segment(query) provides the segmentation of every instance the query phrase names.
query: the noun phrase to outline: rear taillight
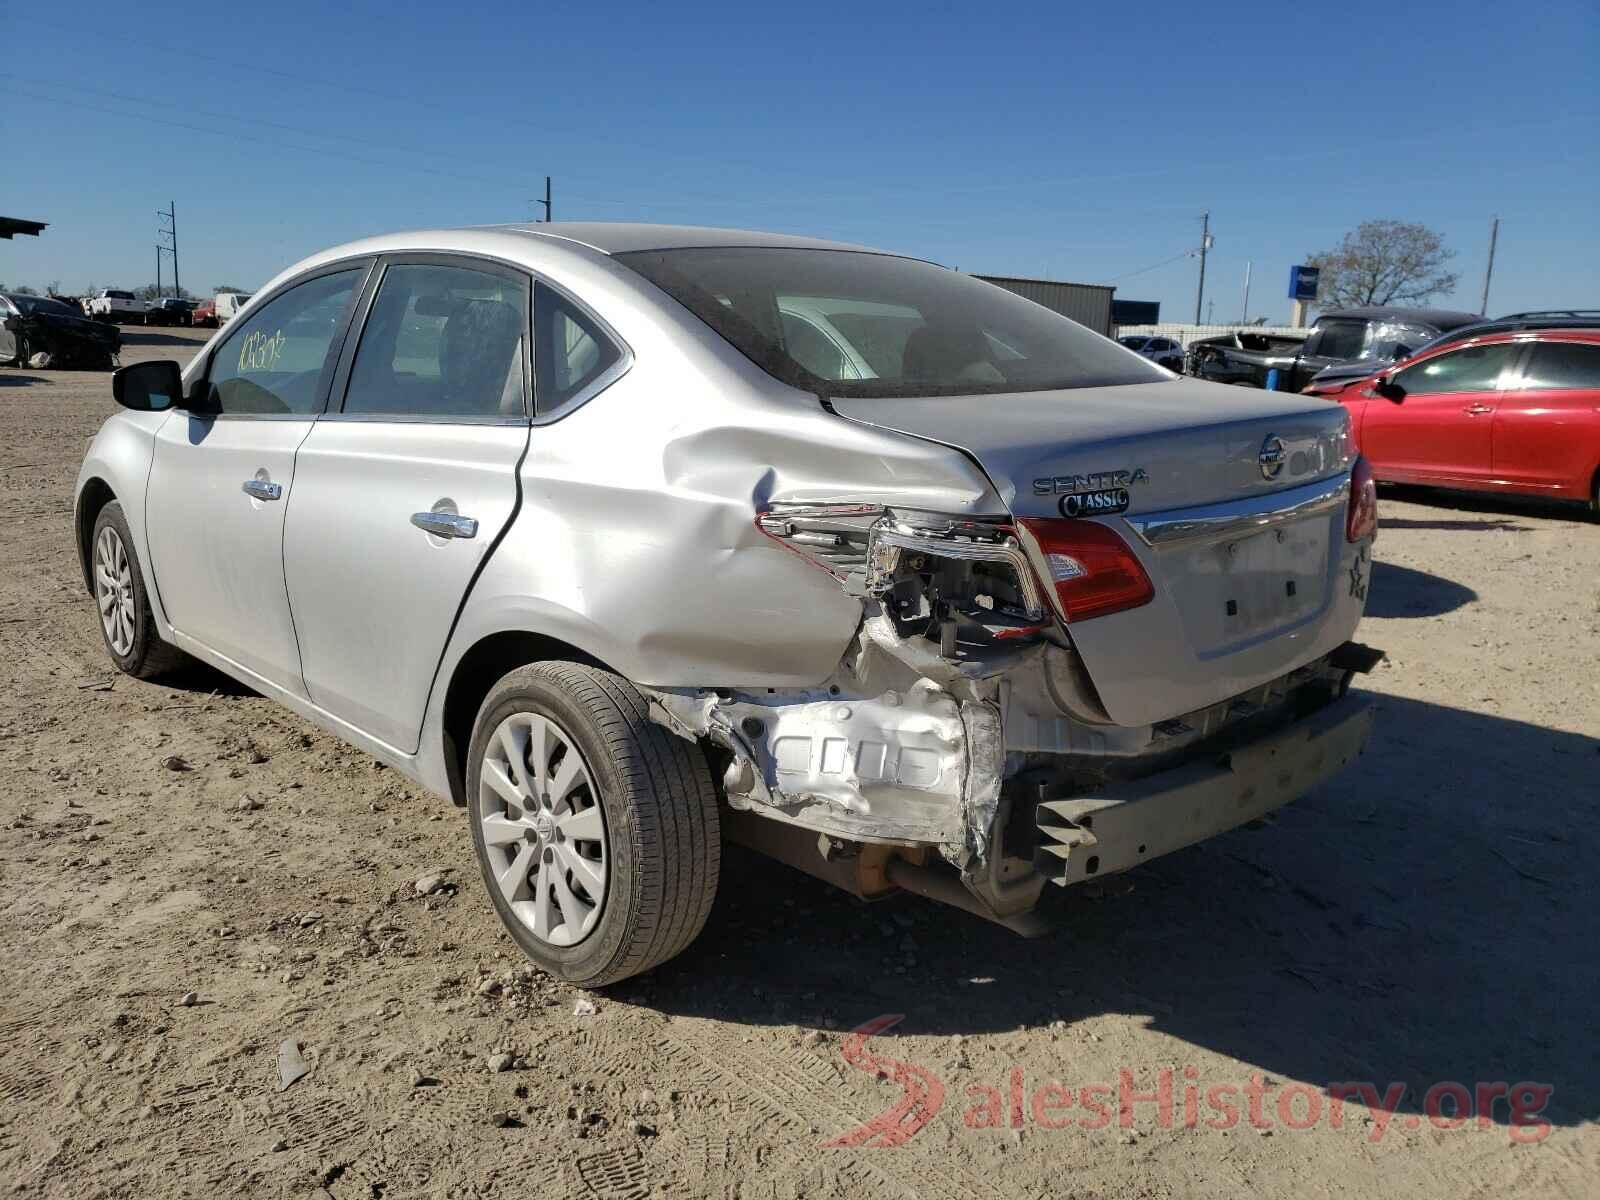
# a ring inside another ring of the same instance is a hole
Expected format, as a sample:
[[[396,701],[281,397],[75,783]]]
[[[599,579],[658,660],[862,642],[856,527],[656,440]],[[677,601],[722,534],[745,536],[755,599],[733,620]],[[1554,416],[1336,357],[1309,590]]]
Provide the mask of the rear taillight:
[[[1347,542],[1354,543],[1368,537],[1375,537],[1378,521],[1376,485],[1370,465],[1364,457],[1357,457],[1351,472],[1350,493],[1347,515],[1346,532]]]
[[[1049,572],[1046,583],[1053,589],[1061,617],[1070,623],[1138,607],[1149,602],[1155,594],[1151,580],[1129,546],[1113,529],[1092,521],[1067,518],[1022,518],[1019,523],[1033,537]]]

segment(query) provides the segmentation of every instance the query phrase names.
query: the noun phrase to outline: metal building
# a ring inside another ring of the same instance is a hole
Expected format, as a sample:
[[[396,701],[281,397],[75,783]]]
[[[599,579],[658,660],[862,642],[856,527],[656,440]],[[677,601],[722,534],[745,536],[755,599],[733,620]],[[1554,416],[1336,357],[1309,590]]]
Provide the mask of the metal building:
[[[1109,336],[1113,333],[1112,308],[1114,287],[1110,286],[1024,278],[976,275],[981,279],[994,284],[1059,313],[1099,333]]]

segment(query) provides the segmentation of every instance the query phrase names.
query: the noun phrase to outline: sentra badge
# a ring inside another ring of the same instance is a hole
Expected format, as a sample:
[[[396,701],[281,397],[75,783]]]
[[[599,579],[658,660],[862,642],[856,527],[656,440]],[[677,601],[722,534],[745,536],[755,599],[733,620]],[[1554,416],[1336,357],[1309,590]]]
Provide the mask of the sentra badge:
[[[1045,496],[1055,494],[1090,493],[1129,489],[1133,485],[1150,482],[1145,468],[1037,478],[1033,482],[1034,495]]]

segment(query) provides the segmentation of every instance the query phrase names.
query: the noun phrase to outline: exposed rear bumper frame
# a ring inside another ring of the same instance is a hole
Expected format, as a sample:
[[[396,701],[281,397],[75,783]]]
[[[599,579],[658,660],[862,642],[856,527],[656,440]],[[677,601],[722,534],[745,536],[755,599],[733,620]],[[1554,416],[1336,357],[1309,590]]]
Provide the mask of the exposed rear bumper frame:
[[[1216,758],[1195,761],[1142,779],[1100,786],[1090,794],[1039,802],[1035,815],[1041,837],[1034,867],[1049,880],[1065,887],[1119,872],[1244,824],[1294,800],[1344,768],[1361,753],[1372,725],[1373,703],[1365,696],[1347,695],[1280,731],[1239,747]]]

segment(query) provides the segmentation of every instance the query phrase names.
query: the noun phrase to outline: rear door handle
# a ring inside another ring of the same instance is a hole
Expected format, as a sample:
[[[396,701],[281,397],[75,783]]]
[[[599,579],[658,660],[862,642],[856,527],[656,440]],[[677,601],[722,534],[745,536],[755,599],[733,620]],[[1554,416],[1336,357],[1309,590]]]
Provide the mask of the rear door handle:
[[[410,519],[412,524],[430,534],[447,538],[460,538],[469,539],[475,537],[478,529],[477,519],[449,513],[429,511],[414,513]]]
[[[1471,405],[1463,408],[1463,412],[1473,415],[1478,415],[1492,413],[1494,410],[1493,406],[1479,405]]]
[[[274,482],[258,479],[245,480],[240,489],[246,494],[256,499],[266,501],[275,501],[281,499],[282,493],[282,486]]]

